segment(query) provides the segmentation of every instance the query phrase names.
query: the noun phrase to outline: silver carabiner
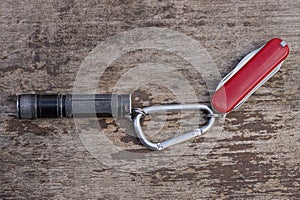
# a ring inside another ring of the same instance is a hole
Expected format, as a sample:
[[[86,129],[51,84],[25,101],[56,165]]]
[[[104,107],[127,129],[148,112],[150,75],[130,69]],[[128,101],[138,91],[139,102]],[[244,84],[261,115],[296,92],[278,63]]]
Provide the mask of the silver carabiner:
[[[195,137],[201,135],[211,128],[214,123],[215,119],[215,115],[211,109],[208,106],[200,104],[180,104],[178,105],[164,105],[147,107],[142,109],[138,109],[138,111],[134,118],[134,125],[135,131],[142,144],[150,149],[155,150],[161,150],[168,147]],[[148,140],[144,133],[143,132],[140,122],[144,117],[146,115],[151,114],[149,113],[169,112],[184,111],[182,110],[189,111],[196,110],[200,110],[204,111],[208,114],[209,118],[208,123],[204,126],[200,128],[197,128],[189,132],[184,134],[167,140],[160,143],[154,143]]]

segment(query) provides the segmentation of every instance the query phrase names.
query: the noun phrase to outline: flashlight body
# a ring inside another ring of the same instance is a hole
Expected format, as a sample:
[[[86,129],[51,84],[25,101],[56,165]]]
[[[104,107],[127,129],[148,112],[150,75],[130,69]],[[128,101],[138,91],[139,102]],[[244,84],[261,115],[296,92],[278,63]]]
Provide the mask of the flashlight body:
[[[78,117],[99,117],[97,118],[106,117],[116,117],[120,118],[125,117],[129,117],[131,110],[131,94],[116,95],[118,94],[69,94],[65,95],[59,94],[49,94],[45,95],[29,94],[23,94],[17,96],[17,114],[18,118],[23,119],[51,118],[58,118],[65,117],[69,118]]]

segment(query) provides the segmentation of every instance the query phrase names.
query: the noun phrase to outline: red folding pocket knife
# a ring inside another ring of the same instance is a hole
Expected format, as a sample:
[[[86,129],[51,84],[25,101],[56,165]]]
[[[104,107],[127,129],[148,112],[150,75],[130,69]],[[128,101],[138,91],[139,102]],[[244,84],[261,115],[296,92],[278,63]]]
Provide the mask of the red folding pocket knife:
[[[274,38],[260,48],[254,51],[249,54],[238,64],[236,68],[232,71],[221,81],[211,99],[211,105],[215,112],[220,113],[228,113],[233,110],[239,107],[262,85],[277,72],[280,68],[283,62],[289,54],[289,48],[286,42],[278,38]]]

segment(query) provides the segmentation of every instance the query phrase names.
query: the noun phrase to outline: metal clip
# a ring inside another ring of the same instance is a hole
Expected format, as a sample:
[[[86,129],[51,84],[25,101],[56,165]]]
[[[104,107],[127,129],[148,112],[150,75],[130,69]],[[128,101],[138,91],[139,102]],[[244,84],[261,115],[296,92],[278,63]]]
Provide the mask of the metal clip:
[[[214,113],[213,112],[208,106],[200,104],[180,104],[178,105],[172,105],[154,106],[148,107],[141,109],[139,109],[139,112],[135,114],[134,122],[134,126],[136,133],[143,145],[153,150],[161,150],[168,147],[195,137],[201,135],[211,128],[211,127],[214,123],[215,119]],[[200,110],[204,111],[208,114],[209,118],[209,119],[206,125],[200,128],[195,129],[192,131],[171,139],[164,141],[160,143],[154,143],[148,140],[144,134],[142,130],[140,122],[144,116],[150,114],[150,113],[169,112],[184,111],[182,110],[187,110],[185,111],[192,110]]]

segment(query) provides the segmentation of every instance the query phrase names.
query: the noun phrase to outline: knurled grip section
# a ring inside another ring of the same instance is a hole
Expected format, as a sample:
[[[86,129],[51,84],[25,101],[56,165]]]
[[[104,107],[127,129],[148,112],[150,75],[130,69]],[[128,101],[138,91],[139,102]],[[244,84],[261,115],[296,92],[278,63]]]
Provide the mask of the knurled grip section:
[[[17,116],[22,119],[32,119],[37,118],[37,95],[26,94],[24,95],[19,95],[17,101]]]
[[[61,94],[53,95],[34,95],[36,94],[28,95],[18,95],[17,106],[18,114],[19,118],[24,119],[47,118],[55,118],[66,117],[70,118],[75,117],[129,117],[131,112],[131,94],[116,95],[118,94],[75,94],[59,95]]]
[[[130,95],[103,94],[75,94],[71,95],[66,95],[66,117],[125,117],[130,114],[131,104]]]

